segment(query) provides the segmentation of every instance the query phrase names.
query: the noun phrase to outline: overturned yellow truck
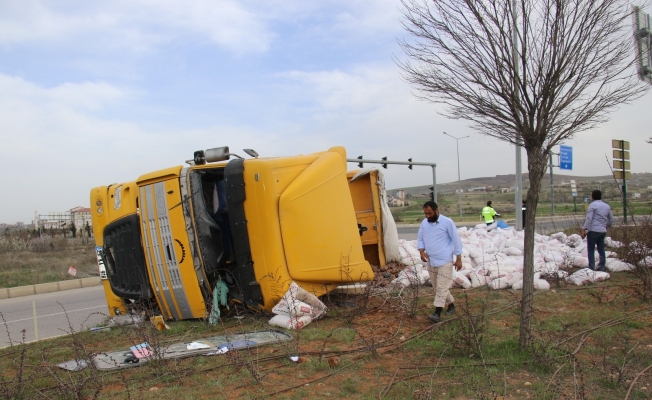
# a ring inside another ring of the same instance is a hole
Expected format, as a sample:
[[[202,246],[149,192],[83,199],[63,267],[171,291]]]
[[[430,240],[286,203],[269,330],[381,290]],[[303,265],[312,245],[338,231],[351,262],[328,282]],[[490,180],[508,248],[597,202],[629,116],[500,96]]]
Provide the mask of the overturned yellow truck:
[[[252,157],[246,159],[230,153],[227,146],[195,152],[193,159],[182,165],[141,175],[134,181],[92,188],[90,198],[97,257],[110,315],[124,314],[134,304],[157,308],[164,318],[177,320],[207,317],[218,282],[228,287],[228,300],[256,310],[271,310],[293,281],[318,296],[344,285],[372,280],[374,275],[370,264],[382,266],[388,261],[385,242],[397,240],[396,227],[386,204],[382,176],[378,170],[348,171],[344,147],[335,147],[320,153],[286,157],[260,158],[254,150],[244,150]]]

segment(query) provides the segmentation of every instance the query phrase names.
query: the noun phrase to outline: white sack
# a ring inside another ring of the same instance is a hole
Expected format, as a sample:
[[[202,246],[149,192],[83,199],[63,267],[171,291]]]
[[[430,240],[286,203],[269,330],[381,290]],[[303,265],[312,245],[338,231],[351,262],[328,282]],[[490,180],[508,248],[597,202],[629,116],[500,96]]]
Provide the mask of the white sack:
[[[295,300],[290,303],[289,304],[285,297],[284,297],[273,307],[272,312],[278,315],[286,315],[291,316],[298,317],[306,315],[312,315],[313,313],[312,307],[306,303],[298,300]]]
[[[564,279],[567,277],[568,277],[568,272],[561,270],[557,270],[545,274],[543,273],[540,275],[543,276],[551,278]]]
[[[465,288],[463,289],[468,289],[472,287],[472,285],[469,279],[465,276],[457,271],[453,270],[453,281],[460,287]]]
[[[511,273],[511,277],[508,281],[509,286],[511,286],[517,282],[522,282],[523,280],[523,274],[519,272],[516,272],[512,274]]]
[[[646,266],[652,268],[652,256],[648,256],[643,259],[641,259],[638,263],[639,266],[644,267]]]
[[[510,239],[505,243],[505,247],[513,247],[518,249],[522,251],[524,250],[524,244],[522,239]]]
[[[505,289],[509,287],[509,282],[507,278],[505,277],[500,277],[502,278],[497,278],[488,283],[488,285],[491,289],[496,290],[500,290]]]
[[[275,307],[281,313],[285,315],[290,315],[293,307],[301,302],[305,303],[311,307],[311,313],[310,316],[312,321],[323,317],[326,313],[327,309],[323,302],[322,302],[313,294],[306,291],[294,282],[293,281],[284,296],[279,301]],[[286,303],[283,305],[280,303]]]
[[[606,268],[610,271],[615,272],[630,271],[636,268],[635,267],[635,266],[622,261],[618,259],[611,258],[607,258],[609,259],[606,259]]]
[[[550,289],[550,285],[546,280],[540,279],[538,279],[534,281],[534,288],[538,290],[548,290]]]
[[[574,251],[577,253],[581,253],[586,252],[587,246],[587,244],[586,243],[582,243],[580,244],[574,248]]]
[[[577,253],[573,253],[572,255],[569,255],[573,267],[580,268],[584,268],[588,267],[589,264],[588,257],[585,257]]]
[[[522,250],[515,247],[505,247],[507,248],[503,249],[503,253],[510,256],[520,256],[524,253],[523,252]]]
[[[624,244],[622,242],[613,240],[612,241],[611,237],[605,237],[605,246],[615,248],[620,248],[624,247]]]
[[[299,317],[292,317],[288,315],[276,315],[269,320],[269,325],[281,327],[287,329],[295,329],[297,330],[302,328],[309,324],[312,320],[311,316],[306,315]]]
[[[566,281],[574,284],[578,286],[581,286],[585,284],[597,282],[606,280],[610,278],[609,273],[605,272],[597,271],[593,271],[588,268],[584,268],[579,270],[568,277]]]
[[[534,289],[539,290],[548,290],[550,289],[550,285],[546,280],[540,279],[535,279],[534,282]],[[516,282],[512,285],[512,289],[517,290],[522,290],[523,286],[523,281],[521,280],[517,282]]]
[[[553,262],[559,265],[564,263],[566,256],[556,251],[549,251],[544,257],[545,260],[549,262]]]
[[[486,280],[486,276],[475,274],[477,273],[473,273],[470,275],[470,279],[472,288],[483,286],[487,284]]]

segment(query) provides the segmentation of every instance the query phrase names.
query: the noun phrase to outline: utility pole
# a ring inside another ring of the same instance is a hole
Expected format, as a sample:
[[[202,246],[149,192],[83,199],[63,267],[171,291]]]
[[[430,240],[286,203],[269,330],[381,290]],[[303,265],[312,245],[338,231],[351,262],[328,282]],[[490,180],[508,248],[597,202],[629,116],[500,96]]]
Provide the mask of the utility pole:
[[[515,212],[516,230],[523,230],[522,205],[522,176],[521,157],[520,132],[516,131],[515,159],[516,165],[515,178]],[[520,99],[518,87],[519,87],[519,70],[517,44],[518,37],[516,9],[518,5],[517,0],[512,0],[512,21],[513,25],[512,30],[513,36],[512,41],[512,53],[514,69],[514,91],[515,103],[519,103]]]
[[[449,134],[445,132],[442,132],[446,135],[455,139],[456,141],[457,156],[458,172],[458,196],[459,210],[460,222],[462,219],[462,206],[461,185],[460,172],[459,149],[459,140],[470,137],[469,135],[462,137],[458,138]]]
[[[630,145],[628,141],[620,140],[612,140],[613,154],[613,166],[614,170],[613,173],[615,179],[622,179],[623,209],[624,223],[627,224],[627,191],[626,180],[631,177],[630,169],[629,154]]]
[[[553,155],[552,150],[549,155],[549,159],[550,177],[551,200],[551,216],[554,216],[554,190],[553,169],[553,162],[552,157]]]

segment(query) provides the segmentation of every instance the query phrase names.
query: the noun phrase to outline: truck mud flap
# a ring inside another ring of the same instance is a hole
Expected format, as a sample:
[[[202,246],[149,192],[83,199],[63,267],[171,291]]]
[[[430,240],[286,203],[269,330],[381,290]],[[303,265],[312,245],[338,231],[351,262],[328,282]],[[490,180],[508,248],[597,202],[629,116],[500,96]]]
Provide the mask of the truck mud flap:
[[[263,296],[255,275],[251,253],[244,204],[246,198],[244,176],[244,160],[236,159],[229,162],[225,168],[225,175],[228,211],[233,244],[234,254],[236,263],[226,267],[235,279],[238,293],[229,292],[229,295],[248,306],[257,310],[263,307]]]

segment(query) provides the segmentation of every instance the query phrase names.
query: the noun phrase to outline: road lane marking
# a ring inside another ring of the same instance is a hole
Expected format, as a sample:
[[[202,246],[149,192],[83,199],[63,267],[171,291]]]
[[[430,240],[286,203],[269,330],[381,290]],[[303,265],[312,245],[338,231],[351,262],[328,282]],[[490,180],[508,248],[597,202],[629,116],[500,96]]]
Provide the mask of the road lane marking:
[[[98,308],[106,308],[106,305],[101,305],[99,306],[91,307],[74,310],[68,311],[49,314],[43,315],[37,315],[37,318],[41,318],[59,315],[65,314],[69,314],[73,312],[84,311],[93,309]],[[6,324],[17,322],[28,321],[33,319],[33,317],[29,317],[31,318],[18,319],[20,320],[5,321]]]

